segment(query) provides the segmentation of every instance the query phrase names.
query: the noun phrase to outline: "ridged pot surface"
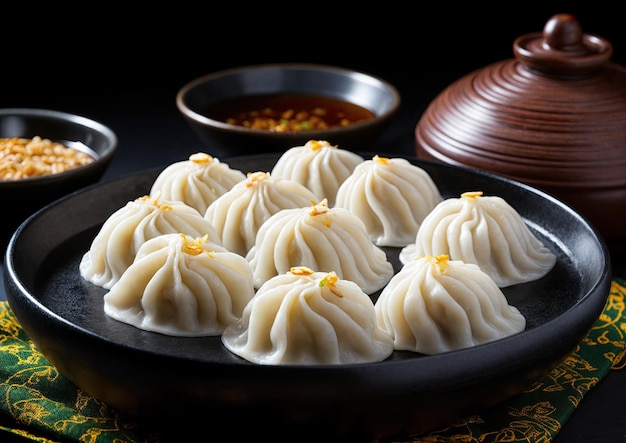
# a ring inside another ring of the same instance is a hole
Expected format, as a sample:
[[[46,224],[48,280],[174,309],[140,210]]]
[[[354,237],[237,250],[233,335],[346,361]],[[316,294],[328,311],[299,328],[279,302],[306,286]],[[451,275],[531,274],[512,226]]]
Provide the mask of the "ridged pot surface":
[[[497,173],[542,189],[567,203],[588,219],[599,231],[611,247],[622,249],[626,243],[626,121],[626,69],[610,61],[613,51],[611,43],[601,37],[583,33],[577,20],[571,14],[556,14],[548,21],[542,32],[523,35],[513,43],[514,58],[498,62],[468,74],[451,84],[430,103],[418,122],[415,131],[417,156]]]

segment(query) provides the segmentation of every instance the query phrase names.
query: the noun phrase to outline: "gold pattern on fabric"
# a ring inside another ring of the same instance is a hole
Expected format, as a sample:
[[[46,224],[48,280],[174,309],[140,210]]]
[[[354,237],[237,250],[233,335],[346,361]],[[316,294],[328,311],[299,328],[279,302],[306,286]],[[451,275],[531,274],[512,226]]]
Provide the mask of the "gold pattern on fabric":
[[[7,302],[0,302],[0,441],[31,441],[45,443],[72,441],[84,443],[97,443],[108,442],[123,443],[158,442],[157,438],[151,437],[152,433],[141,430],[133,420],[111,408],[78,388],[56,370],[38,350],[23,330],[11,310]]]
[[[0,441],[38,442],[43,443],[69,442],[92,443],[158,443],[162,434],[158,430],[147,429],[128,416],[117,411],[78,388],[56,370],[36,348],[23,330],[6,302],[0,302]],[[397,441],[405,443],[485,443],[492,442],[525,443],[533,442],[548,443],[552,440],[590,389],[597,385],[610,370],[623,370],[626,358],[626,285],[623,279],[614,279],[604,310],[586,336],[569,356],[548,374],[521,393],[484,413],[472,416],[428,433]]]
[[[502,442],[511,443],[550,443],[586,394],[591,389],[612,369],[618,370],[623,368],[626,348],[626,283],[621,279],[614,279],[603,311],[586,336],[569,356],[548,374],[521,393],[500,405],[479,416],[473,416],[452,425],[402,441],[416,443]]]

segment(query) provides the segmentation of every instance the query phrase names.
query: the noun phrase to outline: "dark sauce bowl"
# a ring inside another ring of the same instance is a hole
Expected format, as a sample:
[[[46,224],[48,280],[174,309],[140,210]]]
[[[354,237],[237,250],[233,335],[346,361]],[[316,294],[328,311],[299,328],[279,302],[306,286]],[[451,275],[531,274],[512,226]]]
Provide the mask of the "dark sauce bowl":
[[[216,72],[197,78],[181,88],[176,97],[177,107],[205,146],[207,152],[215,156],[225,157],[259,153],[282,152],[292,147],[303,145],[310,140],[325,140],[342,148],[356,151],[368,150],[379,138],[400,106],[401,98],[396,88],[385,80],[365,73],[339,67],[311,64],[286,63],[248,66]],[[374,116],[345,126],[332,127],[327,129],[278,132],[262,129],[253,129],[235,124],[230,124],[206,111],[223,103],[246,98],[284,95],[319,97],[322,104],[325,99],[339,100],[349,106],[356,106],[370,112]]]

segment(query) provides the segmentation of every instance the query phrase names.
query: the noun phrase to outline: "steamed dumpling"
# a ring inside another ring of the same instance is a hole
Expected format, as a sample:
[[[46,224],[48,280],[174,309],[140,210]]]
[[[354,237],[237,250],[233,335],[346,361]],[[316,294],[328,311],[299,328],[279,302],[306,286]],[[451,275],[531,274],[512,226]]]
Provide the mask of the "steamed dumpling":
[[[104,297],[104,312],[112,318],[144,330],[175,336],[219,336],[227,326],[239,319],[245,306],[254,295],[252,273],[247,261],[241,256],[209,241],[207,236],[196,238],[183,234],[163,234],[145,242],[139,249],[135,260]]]
[[[522,332],[526,325],[526,320],[516,307],[510,305],[501,290],[490,277],[476,265],[457,261],[449,261],[447,256],[425,256],[405,264],[382,291],[375,305],[378,324],[392,335],[395,350],[411,351],[431,355],[470,347],[489,342]]]
[[[387,158],[376,155],[371,159],[360,163],[349,177],[342,183],[337,192],[335,206],[346,208],[358,216],[363,221],[372,240],[379,246],[403,247],[415,241],[417,231],[422,221],[434,207],[442,201],[438,188],[428,173],[423,169],[402,158]]]
[[[452,259],[476,264],[494,280],[500,288],[536,280],[546,275],[555,266],[557,256],[537,238],[526,225],[521,215],[502,198],[495,196],[483,196],[481,192],[465,192],[458,198],[446,199],[434,208],[423,221],[417,233],[415,243],[406,246],[399,254],[402,264],[422,255],[436,256],[446,254]]]
[[[220,235],[224,247],[243,256],[247,254],[248,250],[253,246],[258,229],[270,216],[283,209],[303,207],[309,205],[316,200],[315,195],[305,186],[291,180],[272,177],[268,172],[256,172],[247,174],[247,179],[238,183],[230,190],[215,200],[208,208],[204,216],[216,229]]]
[[[277,178],[284,178],[293,180],[309,188],[317,197],[317,201],[327,197],[329,206],[333,206],[338,188],[353,171],[356,166],[362,162],[364,158],[353,152],[339,148],[335,145],[331,145],[328,141],[320,140],[311,140],[303,146],[292,147],[282,154],[271,171],[271,175]]]
[[[183,202],[204,214],[208,206],[218,197],[246,178],[245,174],[239,170],[230,168],[228,164],[220,162],[220,160],[205,153],[195,153],[190,156],[188,160],[177,162],[170,165],[161,172],[153,183],[150,192],[151,196],[167,200],[177,200]]]
[[[264,284],[245,308],[240,320],[227,327],[222,335],[222,342],[229,351],[253,363],[271,365],[304,364],[308,365],[327,364],[345,364],[379,362],[390,356],[393,351],[391,336],[377,325],[373,302],[354,282],[340,279],[334,272],[315,272],[305,267],[295,267],[286,273],[273,277]]]
[[[140,246],[148,240],[163,234],[172,233],[184,233],[196,237],[207,235],[210,241],[221,245],[221,238],[213,226],[195,209],[180,201],[170,201],[144,196],[127,203],[108,217],[90,245],[90,249],[84,254],[79,265],[79,270],[82,277],[93,284],[109,289],[121,276],[124,271],[131,265]]]
[[[370,294],[380,289],[387,283],[394,273],[393,265],[387,260],[386,253],[372,242],[362,221],[349,211],[343,208],[329,208],[326,199],[320,203],[301,208],[285,209],[273,215],[259,228],[254,244],[246,256],[251,265],[254,274],[255,288],[259,287],[272,277],[287,272],[294,266],[304,266],[324,272],[335,271],[340,278],[353,281],[365,292]]]

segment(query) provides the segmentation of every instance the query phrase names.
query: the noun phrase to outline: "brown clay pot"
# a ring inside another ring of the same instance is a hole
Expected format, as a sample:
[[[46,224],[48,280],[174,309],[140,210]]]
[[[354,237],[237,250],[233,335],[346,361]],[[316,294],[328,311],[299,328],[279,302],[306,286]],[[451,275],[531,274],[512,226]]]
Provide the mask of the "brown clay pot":
[[[514,58],[492,64],[462,77],[443,90],[428,106],[418,122],[415,131],[417,157],[493,172],[531,185],[549,193],[573,207],[595,226],[611,248],[623,249],[626,241],[626,69],[610,61],[613,51],[611,43],[599,36],[583,33],[577,20],[571,14],[557,14],[550,18],[542,32],[523,35],[515,40],[513,46]]]

